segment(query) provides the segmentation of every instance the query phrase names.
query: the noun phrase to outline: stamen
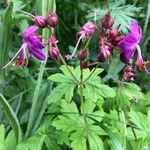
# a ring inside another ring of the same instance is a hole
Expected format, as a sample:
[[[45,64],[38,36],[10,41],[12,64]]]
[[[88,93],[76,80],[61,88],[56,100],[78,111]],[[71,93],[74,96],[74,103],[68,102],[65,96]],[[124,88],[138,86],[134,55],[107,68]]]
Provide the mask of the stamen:
[[[15,55],[6,65],[1,68],[2,69],[4,69],[13,62],[13,61],[21,51],[21,50],[26,48],[27,47],[27,43],[23,43],[23,44],[16,54]]]

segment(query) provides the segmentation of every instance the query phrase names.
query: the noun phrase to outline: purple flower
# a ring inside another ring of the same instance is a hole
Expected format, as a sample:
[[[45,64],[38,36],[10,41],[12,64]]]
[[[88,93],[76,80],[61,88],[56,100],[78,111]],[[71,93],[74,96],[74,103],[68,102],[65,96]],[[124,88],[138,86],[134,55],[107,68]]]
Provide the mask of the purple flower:
[[[139,45],[140,41],[142,38],[142,30],[140,26],[139,27],[138,22],[135,21],[131,23],[130,28],[130,32],[126,35],[124,39],[119,42],[118,45],[121,49],[121,56],[120,54],[121,60],[125,63],[130,63],[130,61],[133,57],[135,53],[135,50],[137,50],[137,59],[136,63],[139,69],[142,70],[144,69],[149,76],[150,74],[150,72],[147,70],[146,65],[147,63],[148,65],[149,61],[144,62],[142,57],[141,50]]]
[[[129,63],[130,61],[133,57],[136,49],[139,48],[138,45],[142,37],[142,32],[141,28],[138,24],[138,22],[134,21],[133,23],[132,21],[130,28],[130,32],[126,35],[124,39],[119,42],[118,45],[121,49],[121,60],[125,63]],[[138,58],[142,58],[140,50],[138,50]]]
[[[23,61],[28,58],[27,57],[26,49],[28,48],[30,54],[38,59],[42,61],[46,59],[46,57],[43,51],[41,50],[45,47],[44,44],[40,41],[39,37],[35,34],[35,31],[39,29],[39,27],[35,26],[29,26],[23,33],[22,38],[23,36],[23,43],[19,51],[20,51],[19,59],[21,59]]]

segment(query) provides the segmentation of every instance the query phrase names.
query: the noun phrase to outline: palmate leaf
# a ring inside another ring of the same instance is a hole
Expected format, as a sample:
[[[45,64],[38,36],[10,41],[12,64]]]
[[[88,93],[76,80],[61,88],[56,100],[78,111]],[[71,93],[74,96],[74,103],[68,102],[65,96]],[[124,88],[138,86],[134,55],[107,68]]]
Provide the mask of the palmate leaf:
[[[33,136],[23,141],[17,145],[17,149],[15,150],[42,150],[43,148],[43,147],[49,150],[53,149],[57,150],[61,150],[60,145],[67,144],[65,145],[70,145],[68,135],[67,137],[67,133],[62,131],[56,130],[55,129],[51,124],[52,118],[51,116],[48,116],[44,118],[44,120],[41,125],[38,129],[34,134]]]
[[[58,73],[54,75],[51,75],[48,79],[54,82],[57,82],[58,84],[53,90],[50,96],[49,95],[49,99],[48,103],[50,104],[50,103],[59,101],[61,98],[65,97],[65,100],[69,102],[70,102],[73,96],[75,87],[80,86],[75,80],[67,69],[66,66],[61,66],[60,68],[62,72],[63,73]],[[100,68],[97,68],[95,71],[87,81],[86,80],[90,75],[93,70],[85,69],[83,72],[83,82],[86,81],[84,84],[83,89],[84,96],[88,99],[90,99],[95,102],[101,97],[110,98],[114,97],[115,96],[115,92],[113,89],[106,85],[101,84],[101,80],[99,76],[98,75],[104,70]],[[80,68],[79,66],[75,68],[68,66],[71,71],[74,75],[79,82],[81,73]]]
[[[124,86],[122,87],[116,88],[116,96],[113,98],[105,101],[104,106],[104,110],[109,112],[110,109],[118,108],[127,109],[125,108],[130,107],[130,103],[132,102],[136,102],[136,103],[140,100],[144,99],[143,93],[141,91],[140,86],[139,88],[136,84],[130,83],[124,83]]]
[[[15,135],[13,131],[10,131],[5,139],[5,129],[3,124],[1,125],[0,126],[0,150],[11,150],[9,149],[14,150],[16,149],[16,144]]]
[[[79,114],[76,104],[74,102],[68,103],[64,100],[62,100],[61,103],[61,111],[63,115],[57,116],[59,117],[55,119],[52,124],[57,130],[61,130],[68,133],[70,136],[71,144],[71,148],[74,150],[85,150],[87,149],[87,145],[86,144],[88,140],[90,148],[91,149],[96,150],[100,150],[99,149],[103,150],[103,143],[101,139],[100,140],[100,135],[105,134],[103,130],[99,127],[94,125],[94,121],[93,121],[87,117],[86,116],[86,121],[85,123],[84,116]],[[86,100],[83,106],[83,108],[87,114],[92,115],[96,114],[96,112],[93,112],[96,105],[91,101],[90,100]],[[96,115],[100,115],[103,117],[99,117],[95,116],[93,117],[100,122],[102,121],[104,114],[103,110]],[[84,113],[81,110],[82,114]]]
[[[132,109],[129,113],[129,115],[131,119],[132,123],[134,123],[134,124],[136,128],[135,128],[137,136],[139,137],[143,137],[144,138],[148,136],[149,134],[150,136],[150,110],[149,113],[146,115],[142,114],[141,112],[137,112],[136,110],[136,112],[133,110]]]
[[[97,20],[101,19],[107,12],[109,9],[110,11],[111,9],[112,16],[114,19],[115,20],[114,27],[118,27],[116,26],[121,25],[120,30],[121,32],[126,33],[128,32],[129,27],[132,20],[134,20],[134,19],[136,15],[136,13],[140,12],[141,8],[142,7],[136,7],[133,5],[126,5],[125,6],[124,1],[120,0],[108,0],[108,9],[107,11],[107,8],[106,10],[104,5],[102,5],[98,8],[97,8],[94,10],[89,12],[89,15],[86,17],[89,18],[94,19],[95,15],[95,11],[97,15]]]

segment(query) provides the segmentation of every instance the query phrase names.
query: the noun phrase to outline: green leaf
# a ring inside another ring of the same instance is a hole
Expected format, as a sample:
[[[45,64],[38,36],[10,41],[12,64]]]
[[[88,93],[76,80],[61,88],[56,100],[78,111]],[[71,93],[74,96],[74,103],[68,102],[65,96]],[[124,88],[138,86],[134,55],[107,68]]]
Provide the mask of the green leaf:
[[[146,115],[142,114],[141,112],[137,112],[137,111],[132,110],[128,113],[131,119],[131,122],[135,124],[136,127],[137,125],[137,128],[135,128],[136,132],[136,134],[140,137],[145,137],[149,135],[150,133],[150,125],[149,127],[150,123],[150,119],[149,119],[150,117],[150,110],[148,115]]]
[[[0,103],[4,110],[6,114],[6,115],[10,121],[12,126],[12,128],[15,134],[16,141],[19,142],[21,139],[22,134],[21,133],[21,129],[19,123],[19,122],[16,115],[13,111],[11,107],[7,101],[3,96],[3,95],[0,94]]]
[[[45,139],[46,135],[36,135],[38,136],[34,136],[18,144],[16,150],[30,150],[28,149],[33,150],[41,150]]]
[[[117,108],[127,109],[125,108],[130,107],[130,103],[133,102],[138,102],[138,100],[144,99],[144,97],[142,93],[140,88],[135,84],[131,83],[124,83],[124,86],[117,89],[116,90],[116,96],[113,98],[106,101],[105,100],[104,107],[105,111],[106,109],[108,110],[116,108],[119,109]]]
[[[49,96],[48,101],[49,104],[53,102],[55,103],[60,100],[63,96],[65,96],[65,100],[69,102],[69,100],[70,102],[73,96],[74,89],[76,86],[76,84],[72,83],[73,84],[67,83],[69,84],[63,83],[61,84],[60,84],[55,88],[54,88]]]
[[[91,150],[104,150],[104,147],[103,142],[97,134],[93,132],[90,132],[88,136],[88,139],[90,147]]]
[[[108,0],[107,4],[108,9],[105,9],[105,5],[99,5],[101,6],[93,11],[90,10],[88,15],[87,18],[94,19],[95,16],[94,13],[97,12],[97,21],[105,15],[108,11],[108,10],[112,10],[111,11],[112,16],[115,21],[113,28],[114,26],[114,28],[118,26],[118,25],[122,25],[120,27],[120,31],[124,33],[127,33],[130,25],[131,21],[133,21],[136,16],[136,13],[139,13],[141,11],[141,7],[137,7],[133,5],[125,5],[125,3],[121,0]]]
[[[108,134],[112,140],[115,146],[116,150],[123,150],[121,143],[120,143],[116,137],[108,127],[98,121],[92,117],[88,116],[88,117],[94,121],[96,123],[107,133],[108,133]]]
[[[73,150],[86,150],[87,149],[86,146],[86,139],[84,133],[85,135],[85,133],[84,129],[80,129],[78,130],[72,134],[70,138],[72,141],[71,146]]]
[[[10,131],[5,140],[5,144],[6,150],[11,150],[9,149],[13,150],[16,150],[16,144],[15,135],[13,131]]]
[[[119,57],[120,53],[114,53],[112,57],[111,61],[109,65],[109,67],[107,71],[107,74],[103,79],[104,82],[110,80],[108,79],[113,79],[115,83],[116,82],[118,81],[119,83],[119,74],[118,74],[124,66],[124,64],[119,60],[121,59],[118,59],[120,56]]]
[[[0,150],[11,150],[9,149],[14,150],[16,150],[16,144],[15,135],[13,131],[11,130],[8,134],[5,140],[5,129],[3,124],[1,125],[0,126],[0,134],[1,132],[0,137]]]
[[[84,90],[83,88],[84,95],[85,97],[90,99],[94,102],[95,102],[102,97],[106,98],[110,98],[115,97],[116,94],[114,89],[110,88],[109,86],[100,84],[100,82],[96,81],[98,82],[94,82],[94,83],[90,80],[85,86]]]
[[[125,91],[126,95],[127,95],[131,98],[129,99],[133,99],[138,102],[138,100],[144,99],[144,96],[141,91],[141,88],[137,85],[133,83],[127,83],[125,84],[126,92]]]
[[[3,149],[4,149],[4,143],[5,133],[5,129],[3,124],[1,125],[0,126],[0,134],[1,132],[0,137],[0,148]]]
[[[1,52],[0,59],[0,68],[1,68],[5,65],[6,61],[7,59],[8,61],[8,57],[9,51],[8,53],[9,47],[9,46],[11,38],[11,29],[12,19],[12,15],[13,3],[11,2],[5,11],[3,18],[2,23],[0,23],[0,33],[1,31],[0,40],[0,54]],[[0,92],[3,93],[3,86],[5,78],[5,72],[6,71],[2,70],[0,72]]]
[[[55,119],[54,120],[52,124],[57,130],[61,130],[67,132],[69,135],[70,133],[71,145],[72,149],[86,149],[86,144],[87,140],[89,141],[90,145],[91,148],[96,149],[98,150],[99,148],[103,149],[103,143],[98,135],[105,134],[100,127],[94,125],[94,122],[86,116],[85,115],[84,117],[82,110],[82,115],[79,114],[76,104],[74,102],[68,103],[67,102],[63,100],[61,105],[62,109],[61,108],[62,114]],[[95,106],[96,106],[92,101],[88,100],[87,99],[83,105],[84,112],[88,114],[86,115],[93,116],[97,120],[102,121],[104,114],[104,112],[99,110],[100,111],[94,111]],[[85,117],[86,117],[86,123],[85,121]]]

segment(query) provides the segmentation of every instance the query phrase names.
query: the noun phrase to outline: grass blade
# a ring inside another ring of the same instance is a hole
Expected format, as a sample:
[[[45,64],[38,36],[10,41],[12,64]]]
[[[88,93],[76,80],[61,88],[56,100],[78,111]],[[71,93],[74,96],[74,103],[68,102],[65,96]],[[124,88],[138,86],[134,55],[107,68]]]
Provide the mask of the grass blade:
[[[7,8],[2,18],[2,22],[0,22],[0,92],[3,93],[4,80],[5,74],[5,70],[1,70],[2,67],[4,66],[8,56],[8,51],[9,45],[11,38],[11,29],[10,27],[12,23],[12,13],[13,3],[11,2]]]
[[[21,139],[21,134],[22,136],[21,132],[21,129],[19,123],[19,122],[16,115],[13,111],[11,107],[7,101],[1,93],[0,94],[0,104],[3,108],[7,117],[10,121],[12,128],[14,131],[16,139],[16,142],[19,142]]]
[[[29,116],[29,119],[26,132],[25,136],[26,138],[33,134],[32,130],[35,124],[35,117],[33,116],[37,115],[35,113],[39,95],[41,86],[42,84],[43,76],[45,68],[45,67],[47,60],[46,61],[41,63],[39,74],[37,82],[33,96],[32,104]],[[55,11],[55,0],[44,0],[46,1],[37,0],[38,7],[39,6],[41,6],[42,12],[41,16],[45,16],[51,11]],[[50,33],[48,29],[44,29],[46,30],[43,30],[42,36],[45,37],[49,37],[49,33]],[[45,52],[48,57],[48,45],[45,49]],[[45,39],[43,42],[45,43]],[[36,11],[40,12],[39,10]]]
[[[109,128],[103,124],[92,117],[88,116],[86,116],[96,122],[107,134],[108,132],[108,134],[112,140],[114,144],[116,150],[123,150],[121,143],[119,141]]]

